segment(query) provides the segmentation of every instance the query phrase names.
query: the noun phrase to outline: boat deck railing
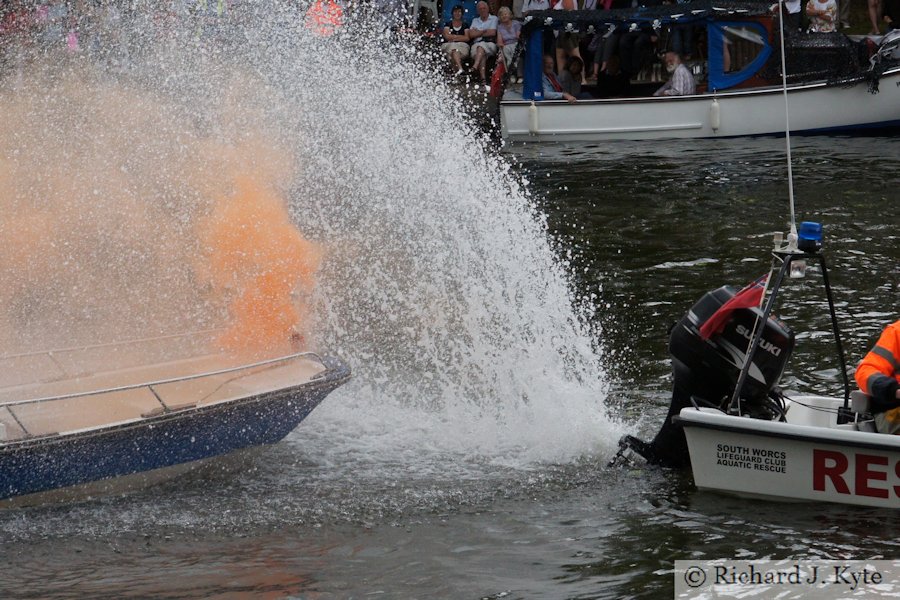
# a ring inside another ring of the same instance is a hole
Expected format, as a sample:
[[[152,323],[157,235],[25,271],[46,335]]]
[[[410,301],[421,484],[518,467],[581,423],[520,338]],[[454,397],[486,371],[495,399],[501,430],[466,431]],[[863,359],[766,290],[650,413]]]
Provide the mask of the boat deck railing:
[[[0,356],[0,363],[17,364],[25,360],[56,365],[58,371],[35,382],[23,383],[14,379],[11,385],[0,385],[0,442],[53,435],[150,418],[205,405],[257,395],[306,383],[322,376],[326,369],[319,356],[311,352],[299,352],[235,365],[236,357],[224,353],[196,355],[134,365],[134,357],[127,357],[124,368],[99,368],[90,374],[76,368],[78,375],[68,375],[65,361],[56,360],[66,352],[114,351],[123,346],[134,346],[129,342]],[[154,343],[197,334],[185,334],[148,339]],[[137,340],[138,346],[148,340]]]

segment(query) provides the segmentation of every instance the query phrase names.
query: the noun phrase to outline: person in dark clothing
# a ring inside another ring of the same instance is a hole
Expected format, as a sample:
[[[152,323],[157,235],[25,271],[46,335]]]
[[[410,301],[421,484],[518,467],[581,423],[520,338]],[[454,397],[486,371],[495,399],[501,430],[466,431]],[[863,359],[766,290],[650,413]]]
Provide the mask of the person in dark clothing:
[[[655,34],[650,31],[642,29],[638,29],[622,34],[619,43],[620,69],[630,77],[636,76],[642,69],[649,53],[653,45],[657,40]]]

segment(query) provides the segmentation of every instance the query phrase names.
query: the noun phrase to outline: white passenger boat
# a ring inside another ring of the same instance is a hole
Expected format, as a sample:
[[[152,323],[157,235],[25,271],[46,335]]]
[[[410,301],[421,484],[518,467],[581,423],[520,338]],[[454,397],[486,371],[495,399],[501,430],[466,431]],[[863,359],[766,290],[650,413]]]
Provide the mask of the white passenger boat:
[[[638,140],[670,138],[721,138],[784,133],[784,100],[782,94],[778,20],[771,15],[770,3],[698,0],[689,3],[607,11],[547,11],[530,16],[523,28],[525,75],[521,92],[507,90],[500,104],[501,136],[512,141],[571,141]],[[786,39],[785,54],[792,133],[813,134],[883,129],[900,126],[900,62],[896,57],[900,32],[882,38],[877,46],[866,39],[854,41],[839,33],[791,34]],[[584,87],[597,98],[572,102],[543,100],[541,62],[545,38],[558,30],[570,30],[622,37],[643,30],[659,37],[661,51],[669,28],[689,25],[706,31],[705,59],[690,63],[694,70],[698,93],[688,96],[652,97],[662,81],[648,82],[634,74],[624,92],[617,88],[615,97],[609,97],[603,87]]]
[[[696,487],[743,496],[795,501],[821,501],[900,509],[900,437],[876,433],[866,395],[851,391],[825,259],[814,240],[804,239],[801,225],[799,247],[792,242],[775,248],[767,300],[761,283],[739,291],[726,286],[705,295],[672,330],[669,347],[674,369],[674,392],[668,416],[656,437],[649,443],[628,435],[621,439],[618,459],[635,451],[651,463],[671,467],[691,467]],[[835,343],[835,355],[844,385],[843,397],[785,394],[776,387],[794,347],[794,332],[772,314],[782,284],[790,273],[806,263],[819,263],[830,313]]]
[[[183,472],[212,459],[279,441],[292,431],[330,392],[348,380],[351,372],[340,360],[305,352],[251,361],[219,351],[208,352],[209,334],[185,334],[167,337],[15,355],[0,356],[0,508],[71,499],[145,486]]]

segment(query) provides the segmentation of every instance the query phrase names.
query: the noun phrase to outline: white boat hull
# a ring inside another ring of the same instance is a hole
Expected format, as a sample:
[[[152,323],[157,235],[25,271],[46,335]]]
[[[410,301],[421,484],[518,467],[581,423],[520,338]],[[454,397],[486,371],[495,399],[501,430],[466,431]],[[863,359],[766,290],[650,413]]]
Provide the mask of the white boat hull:
[[[714,490],[749,497],[759,497],[783,500],[827,502],[900,509],[900,436],[851,430],[849,426],[836,426],[834,412],[842,401],[831,398],[807,396],[790,405],[787,424],[728,415],[712,409],[683,409],[677,419],[684,426],[695,484],[700,489]],[[804,405],[826,408],[830,413],[808,408]]]
[[[571,104],[564,101],[535,102],[509,99],[500,103],[502,136],[512,141],[584,141],[683,138],[711,138],[783,134],[785,127],[785,108],[783,92],[779,86],[681,97],[622,98],[579,101]],[[827,86],[823,83],[789,86],[790,131],[805,134],[896,126],[900,125],[900,67],[887,72],[880,78],[878,94],[869,94],[867,82],[860,82],[851,87]]]

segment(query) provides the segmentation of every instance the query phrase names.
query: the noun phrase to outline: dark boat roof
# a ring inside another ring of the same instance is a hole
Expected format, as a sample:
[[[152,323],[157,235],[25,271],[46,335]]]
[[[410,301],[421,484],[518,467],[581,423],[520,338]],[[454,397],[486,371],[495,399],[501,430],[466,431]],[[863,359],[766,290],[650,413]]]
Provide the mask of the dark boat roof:
[[[747,0],[695,0],[686,3],[603,10],[562,11],[558,10],[537,11],[530,14],[526,19],[524,30],[529,31],[542,25],[558,28],[562,28],[570,22],[577,30],[585,30],[592,25],[596,27],[608,24],[618,24],[633,23],[650,26],[657,20],[662,24],[681,23],[705,20],[722,19],[732,20],[743,17],[753,17],[771,15],[772,0],[759,1]],[[549,25],[545,22],[548,18],[552,20]]]

